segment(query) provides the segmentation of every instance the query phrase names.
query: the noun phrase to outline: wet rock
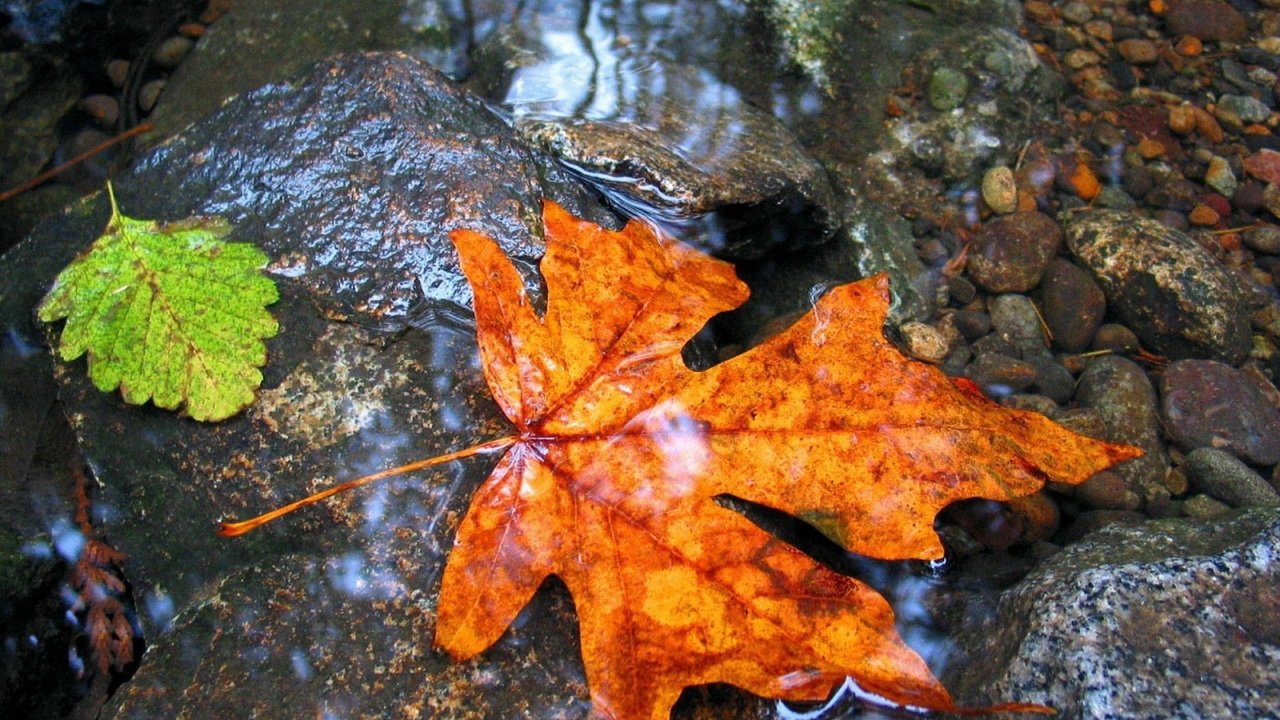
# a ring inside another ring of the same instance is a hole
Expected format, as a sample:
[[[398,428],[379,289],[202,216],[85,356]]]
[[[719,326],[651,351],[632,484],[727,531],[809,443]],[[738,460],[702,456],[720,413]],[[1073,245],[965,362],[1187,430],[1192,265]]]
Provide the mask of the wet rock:
[[[1275,620],[1280,603],[1280,571],[1272,559],[1280,549],[1280,519],[1274,511],[1257,511],[1212,522],[1164,521],[1135,528],[1109,528],[1063,550],[1000,597],[997,611],[985,622],[970,627],[957,642],[958,651],[944,676],[959,701],[977,704],[1008,697],[1050,705],[1067,718],[1120,718],[1173,717],[1221,719],[1280,715],[1280,680],[1272,670],[1280,654],[1280,629]]]
[[[1212,358],[1234,363],[1246,356],[1251,343],[1247,316],[1238,284],[1222,265],[1189,236],[1141,216],[1113,211],[1080,212],[1068,222],[1067,243],[1074,255],[1095,275],[1110,306],[1150,349],[1172,358]]]
[[[1152,41],[1141,38],[1127,38],[1117,43],[1117,49],[1126,62],[1142,65],[1150,64],[1156,62],[1158,58],[1158,49]]]
[[[1103,356],[1092,360],[1081,375],[1076,388],[1075,398],[1081,406],[1095,410],[1101,417],[1104,428],[1103,439],[1134,445],[1144,450],[1144,456],[1115,466],[1112,470],[1124,478],[1127,486],[1141,497],[1144,503],[1168,498],[1168,492],[1162,481],[1169,467],[1160,438],[1161,429],[1155,391],[1146,375],[1138,365],[1126,359],[1114,356]]]
[[[1280,506],[1280,494],[1263,478],[1234,456],[1216,448],[1202,447],[1189,452],[1183,467],[1193,486],[1232,507]]]
[[[1075,488],[1075,496],[1091,508],[1107,510],[1136,510],[1140,505],[1140,499],[1131,491],[1126,488],[1124,480],[1120,475],[1109,471],[1100,471]]]
[[[269,84],[287,81],[314,63],[336,54],[370,50],[405,50],[447,71],[456,70],[447,27],[425,23],[417,27],[421,32],[414,33],[414,23],[402,21],[402,9],[390,3],[370,3],[359,0],[337,0],[326,4],[324,13],[314,13],[315,5],[304,0],[236,0],[235,12],[227,13],[209,26],[196,47],[182,60],[168,80],[164,100],[147,119],[158,129],[143,138],[142,143],[150,147],[218,109],[227,99]],[[424,7],[423,16],[432,15]]]
[[[853,264],[862,278],[881,272],[889,274],[892,300],[889,317],[889,324],[911,320],[929,321],[932,317],[936,304],[938,276],[926,270],[914,251],[908,224],[898,214],[890,212],[878,203],[857,200],[846,212],[836,236],[830,243],[847,250]]]
[[[181,63],[195,46],[195,42],[189,38],[178,35],[166,39],[158,45],[152,55],[152,61],[158,66],[164,68],[175,68]]]
[[[1219,448],[1254,464],[1269,466],[1280,462],[1280,412],[1268,396],[1267,390],[1274,394],[1274,388],[1260,386],[1260,381],[1230,366],[1215,361],[1181,360],[1170,364],[1165,370],[1161,383],[1161,418],[1172,440],[1185,450],[1204,447]]]
[[[1032,360],[1047,353],[1047,347],[1036,310],[1031,300],[1024,295],[1014,294],[1004,294],[989,300],[989,311],[994,332],[1016,352],[1019,357],[1026,360]]]
[[[1208,520],[1225,517],[1232,512],[1232,508],[1228,505],[1205,494],[1196,494],[1184,500],[1183,511],[1186,517],[1196,519]]]
[[[1033,364],[996,353],[985,353],[977,356],[972,364],[965,369],[965,374],[992,397],[999,397],[1022,391],[1030,387],[1036,379],[1036,369]]]
[[[1038,295],[1041,313],[1055,345],[1068,352],[1081,352],[1089,346],[1105,314],[1106,304],[1103,293],[1089,273],[1064,258],[1054,258],[1050,263],[1043,278]]]
[[[974,238],[967,264],[969,275],[977,284],[991,292],[1025,292],[1038,284],[1049,262],[1055,255],[1062,241],[1062,231],[1055,221],[1039,212],[1028,211],[997,218],[983,225]]]
[[[1244,123],[1260,123],[1268,119],[1271,112],[1267,106],[1256,98],[1250,96],[1225,94],[1219,98],[1219,109],[1232,113]]]
[[[243,518],[350,477],[491,437],[502,425],[474,364],[475,342],[465,325],[469,300],[446,240],[449,229],[467,225],[492,236],[526,272],[535,291],[534,261],[540,252],[539,213],[543,197],[560,197],[583,214],[607,218],[582,187],[516,138],[505,123],[426,64],[399,54],[338,57],[292,85],[275,85],[241,97],[137,162],[133,170],[116,178],[116,196],[130,215],[168,220],[215,213],[230,219],[236,240],[252,241],[268,253],[282,299],[271,308],[283,330],[270,341],[259,400],[243,414],[218,424],[203,424],[151,407],[132,407],[90,385],[82,362],[57,367],[61,397],[98,484],[104,532],[129,557],[128,569],[146,638],[170,666],[145,661],[138,683],[117,693],[115,717],[225,716],[227,708],[262,707],[291,716],[316,714],[347,702],[366,708],[406,707],[423,697],[422,676],[445,663],[432,654],[425,616],[457,520],[486,469],[482,464],[391,483],[324,504],[281,525],[232,542],[212,532],[221,518]],[[100,195],[41,226],[12,256],[25,262],[0,300],[19,303],[26,318],[56,272],[102,232],[107,202]],[[544,697],[570,704],[582,701],[572,671],[556,683],[537,676],[538,691],[493,716],[520,715],[520,708]],[[199,665],[232,625],[221,664]],[[462,666],[450,666],[452,688],[468,678],[496,693]],[[538,661],[560,673],[559,651],[542,646]],[[564,640],[562,662],[577,663],[572,640]],[[498,662],[478,676],[504,678]]]
[[[780,245],[790,249],[827,240],[837,224],[833,195],[825,171],[779,121],[747,104],[734,90],[701,70],[654,61],[643,77],[663,88],[652,105],[639,100],[630,104],[621,98],[606,112],[567,116],[559,107],[517,114],[516,129],[531,143],[556,156],[589,181],[601,186],[613,202],[634,212],[680,223],[714,212],[714,220],[703,243],[712,251],[733,258],[759,257]],[[557,64],[524,66],[517,71],[512,87],[544,88],[552,80],[541,75],[563,71]],[[523,98],[509,94],[504,102],[519,106]]]
[[[966,340],[974,340],[983,336],[990,332],[992,328],[991,318],[987,313],[969,310],[960,310],[950,315],[954,325]]]
[[[1008,166],[1002,165],[989,169],[983,176],[981,187],[983,199],[989,208],[999,214],[1007,214],[1013,212],[1017,206],[1017,187],[1013,172]]]
[[[1246,246],[1257,252],[1273,255],[1280,255],[1280,227],[1270,224],[1261,224],[1242,233],[1241,237]]]
[[[1172,0],[1164,19],[1167,30],[1171,36],[1189,35],[1201,40],[1228,40],[1237,42],[1245,40],[1248,35],[1248,28],[1243,15],[1229,4],[1220,0]]]
[[[917,359],[934,364],[941,363],[949,353],[950,347],[944,335],[932,326],[916,321],[905,323],[898,329],[904,341],[908,354]]]
[[[1064,403],[1071,399],[1075,390],[1075,378],[1067,369],[1047,354],[1042,354],[1030,360],[1036,368],[1036,377],[1032,387],[1038,392],[1058,403]]]
[[[1238,188],[1238,181],[1227,160],[1215,155],[1210,161],[1205,173],[1205,183],[1214,190],[1225,197],[1232,197]]]
[[[947,67],[937,68],[930,78],[927,91],[928,103],[936,110],[943,112],[951,110],[961,105],[964,101],[969,89],[969,81],[963,72]]]
[[[1102,350],[1122,354],[1137,352],[1140,348],[1140,343],[1136,334],[1126,326],[1114,323],[1106,323],[1098,327],[1090,346],[1090,350]]]

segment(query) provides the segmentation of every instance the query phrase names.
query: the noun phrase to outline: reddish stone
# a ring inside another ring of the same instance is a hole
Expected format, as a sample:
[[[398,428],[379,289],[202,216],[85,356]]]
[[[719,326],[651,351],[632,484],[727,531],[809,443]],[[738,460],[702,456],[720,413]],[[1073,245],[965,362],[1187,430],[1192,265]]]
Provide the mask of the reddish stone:
[[[1267,183],[1280,183],[1280,153],[1266,148],[1243,159],[1244,168],[1247,173]]]

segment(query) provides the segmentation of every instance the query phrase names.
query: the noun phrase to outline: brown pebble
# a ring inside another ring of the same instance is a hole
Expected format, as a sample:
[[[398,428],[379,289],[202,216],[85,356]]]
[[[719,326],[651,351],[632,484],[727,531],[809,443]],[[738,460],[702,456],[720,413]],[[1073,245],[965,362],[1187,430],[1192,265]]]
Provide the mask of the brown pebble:
[[[104,94],[95,94],[84,97],[76,104],[81,111],[92,118],[100,125],[106,127],[113,127],[119,118],[119,104],[115,98]]]
[[[951,348],[943,334],[937,329],[927,324],[916,321],[910,321],[902,325],[899,329],[899,333],[902,337],[909,355],[924,362],[935,364],[941,363],[947,356]]]
[[[1196,114],[1193,106],[1188,103],[1170,107],[1168,113],[1168,127],[1174,132],[1181,135],[1185,135],[1189,134],[1196,129]]]
[[[1178,468],[1171,468],[1166,474],[1164,481],[1164,485],[1172,495],[1182,495],[1188,492],[1190,488],[1189,480],[1184,472]]]
[[[1143,159],[1150,160],[1160,157],[1165,154],[1167,150],[1163,143],[1148,137],[1143,136],[1139,141],[1136,149]]]
[[[1209,227],[1216,225],[1220,220],[1219,214],[1213,209],[1207,205],[1203,204],[1198,204],[1192,209],[1188,215],[1189,222],[1194,226]]]
[[[1131,64],[1142,65],[1155,63],[1158,59],[1158,50],[1154,43],[1148,40],[1140,38],[1130,38],[1120,41],[1117,45],[1117,50],[1124,59]]]
[[[1109,471],[1101,471],[1091,476],[1083,483],[1076,487],[1075,496],[1092,509],[1128,510],[1137,510],[1137,496],[1127,490],[1124,480],[1119,474]]]
[[[156,79],[146,83],[139,89],[138,96],[138,103],[139,107],[143,112],[148,113],[154,108],[167,82],[163,79]]]
[[[189,38],[181,36],[174,36],[165,40],[157,47],[152,56],[152,61],[157,65],[164,68],[173,68],[180,64],[194,46],[194,41]]]
[[[108,79],[114,87],[119,88],[123,87],[127,79],[130,64],[127,60],[121,59],[114,59],[106,63],[104,70]]]
[[[1107,323],[1100,326],[1094,336],[1091,346],[1092,350],[1106,350],[1117,353],[1127,353],[1136,352],[1140,346],[1137,336],[1128,328],[1122,325],[1114,323]]]
[[[177,32],[181,35],[190,38],[197,39],[203,36],[206,30],[206,25],[196,22],[184,23],[178,27]]]

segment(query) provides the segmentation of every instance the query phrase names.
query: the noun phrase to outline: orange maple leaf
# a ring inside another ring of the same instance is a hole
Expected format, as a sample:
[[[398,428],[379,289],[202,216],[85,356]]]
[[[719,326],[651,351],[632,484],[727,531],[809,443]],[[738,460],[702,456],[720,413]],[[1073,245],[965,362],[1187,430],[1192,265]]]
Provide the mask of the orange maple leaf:
[[[849,551],[883,559],[941,559],[944,550],[932,526],[937,512],[952,501],[975,497],[1005,500],[1035,492],[1048,479],[1074,484],[1141,451],[1081,437],[1037,414],[1008,410],[986,399],[972,384],[905,357],[883,337],[889,286],[883,275],[832,289],[796,324],[770,341],[702,373],[683,364],[681,348],[713,315],[740,305],[749,293],[730,267],[633,221],[618,233],[602,229],[548,202],[543,206],[547,250],[540,267],[548,289],[545,315],[537,316],[514,266],[493,241],[469,230],[451,234],[475,297],[477,333],[486,379],[495,400],[518,430],[514,436],[405,467],[416,468],[497,448],[506,452],[473,498],[446,565],[439,597],[435,644],[461,661],[495,643],[548,576],[559,575],[573,596],[581,627],[581,648],[595,717],[629,720],[666,719],[683,687],[722,681],[768,697],[821,701],[849,675],[865,690],[904,706],[957,711],[947,691],[894,630],[894,612],[874,589],[823,566],[714,500],[727,494],[801,517],[820,514]],[[224,524],[223,534],[237,534],[304,504],[393,471],[351,482],[247,522]],[[984,709],[1046,711],[1042,706],[1009,704]]]

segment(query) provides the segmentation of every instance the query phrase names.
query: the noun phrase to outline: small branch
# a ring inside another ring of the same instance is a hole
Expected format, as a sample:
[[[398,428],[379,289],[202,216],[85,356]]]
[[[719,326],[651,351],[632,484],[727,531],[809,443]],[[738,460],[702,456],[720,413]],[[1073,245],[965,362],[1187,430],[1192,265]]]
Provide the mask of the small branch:
[[[0,193],[0,203],[34,188],[75,166],[129,139],[154,129],[150,123],[142,123],[109,139],[61,164],[34,177],[27,181]]]
[[[402,465],[361,477],[338,485],[245,521],[221,523],[216,533],[223,537],[238,537],[266,523],[306,506],[320,501],[339,493],[385,478],[484,453],[507,448],[519,439],[514,436],[508,436],[457,451]]]

